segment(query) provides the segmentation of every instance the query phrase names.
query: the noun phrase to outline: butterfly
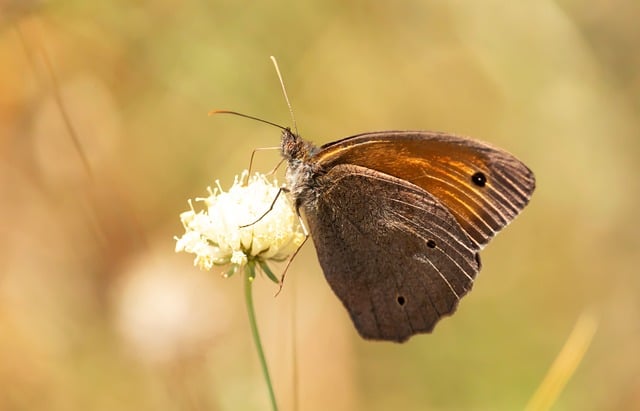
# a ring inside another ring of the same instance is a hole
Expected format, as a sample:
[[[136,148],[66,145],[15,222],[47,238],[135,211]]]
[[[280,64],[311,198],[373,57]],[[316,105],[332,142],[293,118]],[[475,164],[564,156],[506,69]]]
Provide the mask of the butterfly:
[[[289,129],[283,128],[280,151],[288,164],[286,174],[287,184],[297,210],[305,215],[321,267],[330,286],[346,308],[359,334],[367,339],[403,342],[413,335],[432,331],[438,320],[454,312],[461,298],[468,293],[481,266],[479,252],[497,233],[514,219],[528,203],[535,188],[535,176],[524,163],[505,151],[472,139],[445,133],[418,131],[389,131],[364,133],[316,147]]]

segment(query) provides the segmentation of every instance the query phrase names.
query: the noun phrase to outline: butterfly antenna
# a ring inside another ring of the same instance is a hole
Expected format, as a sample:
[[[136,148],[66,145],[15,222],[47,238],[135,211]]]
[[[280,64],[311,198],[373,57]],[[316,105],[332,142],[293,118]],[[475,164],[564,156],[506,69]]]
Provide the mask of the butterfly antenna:
[[[287,130],[287,128],[278,124],[269,121],[256,117],[234,111],[214,109],[208,112],[209,116],[217,114],[230,114],[246,118],[267,124],[278,128],[282,130]]]
[[[289,109],[290,115],[292,120],[293,128],[296,134],[298,134],[298,131],[296,122],[291,103],[288,97],[282,76],[276,59],[274,56],[270,56],[275,68],[277,75],[279,79],[280,83],[286,103]]]

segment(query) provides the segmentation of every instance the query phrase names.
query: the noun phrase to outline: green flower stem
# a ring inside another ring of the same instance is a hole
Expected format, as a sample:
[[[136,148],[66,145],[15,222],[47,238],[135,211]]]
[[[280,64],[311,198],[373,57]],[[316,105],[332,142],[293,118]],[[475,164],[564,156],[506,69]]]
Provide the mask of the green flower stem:
[[[274,392],[267,364],[259,334],[253,301],[252,290],[252,285],[256,275],[254,262],[249,262],[245,269],[245,300],[247,308],[250,326],[261,366],[268,390],[273,411],[278,410]]]

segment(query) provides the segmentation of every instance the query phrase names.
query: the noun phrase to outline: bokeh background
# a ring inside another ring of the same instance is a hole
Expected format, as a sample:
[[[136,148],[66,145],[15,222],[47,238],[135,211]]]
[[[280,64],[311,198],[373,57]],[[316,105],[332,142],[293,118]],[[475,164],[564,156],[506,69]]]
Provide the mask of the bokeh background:
[[[310,243],[292,265],[282,294],[267,280],[255,283],[260,323],[281,409],[293,409],[296,385],[301,410],[513,410],[525,408],[581,315],[599,324],[593,341],[569,383],[554,403],[554,410],[640,410],[639,156],[640,132],[640,5],[636,0],[440,1],[405,0],[390,2],[313,0],[305,2],[191,1],[0,1],[0,410],[263,410],[269,404],[247,324],[240,277],[224,279],[215,272],[199,272],[189,255],[175,253],[173,236],[183,234],[178,214],[187,209],[186,199],[204,195],[217,178],[225,188],[247,166],[253,148],[279,145],[278,129],[232,116],[207,117],[210,108],[234,109],[286,125],[292,124],[269,55],[278,57],[302,136],[320,144],[363,131],[391,129],[431,129],[471,135],[513,152],[535,170],[538,187],[526,211],[483,252],[483,268],[473,291],[462,302],[456,315],[443,320],[432,335],[417,336],[402,345],[361,341],[324,279]],[[280,160],[277,151],[258,153],[256,168],[267,172]],[[297,343],[291,342],[295,316]],[[294,352],[300,371],[294,374]]]

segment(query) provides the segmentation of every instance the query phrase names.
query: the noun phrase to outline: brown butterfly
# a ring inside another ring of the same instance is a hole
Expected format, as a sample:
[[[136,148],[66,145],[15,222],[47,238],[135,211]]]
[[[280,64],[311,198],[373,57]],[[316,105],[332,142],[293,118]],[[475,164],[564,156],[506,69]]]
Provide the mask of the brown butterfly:
[[[318,148],[284,128],[281,145],[282,155],[288,161],[287,176],[288,185],[298,210],[304,210],[319,260],[329,285],[344,304],[361,336],[365,338],[401,342],[418,333],[431,332],[439,319],[454,312],[460,299],[469,291],[480,268],[479,252],[495,234],[513,220],[527,204],[535,188],[535,178],[529,168],[511,154],[475,140],[444,133],[413,131],[372,132],[349,137]]]

